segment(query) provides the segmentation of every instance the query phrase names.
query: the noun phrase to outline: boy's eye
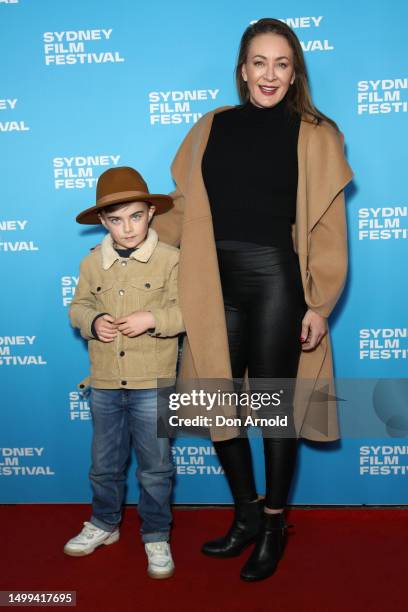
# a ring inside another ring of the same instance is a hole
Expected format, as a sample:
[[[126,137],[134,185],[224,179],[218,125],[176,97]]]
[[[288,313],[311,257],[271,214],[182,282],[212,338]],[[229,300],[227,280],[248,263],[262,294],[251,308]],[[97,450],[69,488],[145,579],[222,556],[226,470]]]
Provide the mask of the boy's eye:
[[[136,213],[132,215],[132,218],[137,219],[139,219],[141,217],[141,213]]]

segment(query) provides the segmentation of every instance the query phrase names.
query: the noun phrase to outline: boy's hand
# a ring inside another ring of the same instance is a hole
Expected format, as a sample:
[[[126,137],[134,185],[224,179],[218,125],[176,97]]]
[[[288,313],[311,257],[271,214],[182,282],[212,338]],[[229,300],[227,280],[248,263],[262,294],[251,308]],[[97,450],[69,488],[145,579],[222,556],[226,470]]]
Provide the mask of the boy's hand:
[[[156,324],[155,319],[152,313],[147,311],[136,311],[128,315],[117,319],[115,323],[121,333],[129,337],[135,337],[145,332],[150,328],[154,328]]]
[[[327,319],[312,310],[308,309],[303,319],[302,324],[301,339],[303,351],[307,351],[315,348],[320,342],[327,332]]]
[[[114,318],[110,314],[106,314],[101,316],[95,321],[94,326],[99,340],[103,342],[112,342],[117,335],[117,331]]]

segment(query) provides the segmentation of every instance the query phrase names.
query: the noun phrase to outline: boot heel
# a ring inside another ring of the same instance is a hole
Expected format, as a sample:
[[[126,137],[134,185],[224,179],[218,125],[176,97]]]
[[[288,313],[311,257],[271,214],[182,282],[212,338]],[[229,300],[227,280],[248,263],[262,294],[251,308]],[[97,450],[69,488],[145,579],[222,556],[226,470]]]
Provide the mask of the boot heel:
[[[283,512],[278,514],[264,514],[262,527],[258,536],[254,549],[241,571],[240,578],[246,581],[253,581],[262,580],[269,577],[274,573],[283,554],[286,546],[287,538],[287,530],[291,525],[286,525]]]

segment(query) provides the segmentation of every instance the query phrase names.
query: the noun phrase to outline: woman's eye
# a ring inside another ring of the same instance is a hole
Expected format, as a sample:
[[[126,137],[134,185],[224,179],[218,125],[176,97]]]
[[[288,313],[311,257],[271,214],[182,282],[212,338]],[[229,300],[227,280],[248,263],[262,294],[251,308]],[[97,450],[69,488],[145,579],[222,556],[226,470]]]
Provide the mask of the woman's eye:
[[[285,63],[279,63],[279,67],[284,68],[288,67],[287,66],[287,64]]]
[[[253,64],[258,67],[259,66],[263,65],[263,62],[261,61],[257,61]]]

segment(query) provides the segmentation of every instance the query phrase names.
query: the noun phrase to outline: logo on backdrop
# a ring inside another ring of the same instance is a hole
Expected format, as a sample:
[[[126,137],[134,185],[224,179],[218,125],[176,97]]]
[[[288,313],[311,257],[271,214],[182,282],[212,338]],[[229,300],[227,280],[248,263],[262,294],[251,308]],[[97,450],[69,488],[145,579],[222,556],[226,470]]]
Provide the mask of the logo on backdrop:
[[[407,359],[408,353],[408,328],[380,328],[376,329],[360,329],[359,336],[360,338],[359,345],[360,350],[359,354],[360,360],[394,360]]]
[[[203,108],[203,103],[210,101],[214,102],[219,94],[220,89],[200,89],[202,90],[166,91],[155,91],[149,92],[149,102],[150,124],[153,125],[161,124],[159,125],[179,124],[183,123],[192,124],[196,123],[203,113],[199,110]]]
[[[55,474],[50,465],[38,465],[38,463],[42,463],[45,459],[44,455],[45,447],[0,447],[0,476],[54,476]]]
[[[383,445],[381,446],[360,446],[360,475],[379,476],[377,475],[386,476],[404,475],[408,474],[408,463],[407,459],[408,453],[408,446],[395,446]]]
[[[323,16],[306,16],[302,17],[296,17],[280,18],[279,20],[287,24],[292,30],[301,29],[309,29],[313,30],[320,27],[324,18]],[[322,51],[322,52],[334,50],[334,45],[327,39],[315,38],[310,40],[300,40],[300,42],[303,52],[308,53],[306,52]],[[250,24],[256,23],[257,20],[252,20]]]
[[[0,4],[18,4],[19,2],[19,0],[0,0]]]
[[[43,32],[44,54],[44,58],[46,66],[54,65],[59,66],[64,65],[87,64],[121,63],[125,61],[118,50],[111,50],[113,28],[105,29],[73,30],[58,32]]]
[[[101,174],[100,168],[104,170],[108,167],[117,166],[120,159],[120,155],[90,155],[88,156],[60,157],[53,158],[53,164],[54,186],[56,190],[63,189],[75,189],[94,188],[98,178],[94,173]]]
[[[177,474],[182,475],[209,475],[213,476],[224,474],[222,467],[218,464],[216,452],[213,447],[201,446],[178,446],[174,445],[172,448],[173,461],[177,470]]]
[[[35,354],[35,344],[37,340],[37,336],[0,336],[0,366],[37,366],[48,365],[42,355]]]
[[[70,305],[75,294],[75,291],[79,281],[79,276],[63,276],[61,279],[62,306],[66,307]]]
[[[22,120],[16,118],[14,114],[17,109],[18,99],[16,98],[7,98],[5,99],[0,99],[0,133],[9,132],[25,132],[30,131],[30,127]]]
[[[28,224],[28,220],[0,220],[0,252],[15,252],[13,253],[24,251],[38,251],[39,247],[32,240],[28,241],[14,240],[15,237],[21,238],[19,232],[24,232]],[[10,234],[5,234],[5,232],[10,232]],[[13,233],[17,231],[17,234]]]
[[[69,394],[69,417],[71,421],[87,421],[91,419],[91,415],[90,408],[89,404],[86,398],[78,391],[70,391]]]
[[[367,208],[360,208],[358,211],[358,220],[359,240],[396,240],[408,238],[408,206],[397,206],[395,207]]]
[[[407,94],[408,84],[408,78],[404,77],[402,78],[362,81],[359,81],[357,85],[357,107],[358,115],[369,114],[377,115],[378,114],[401,113],[408,112],[408,98]]]

